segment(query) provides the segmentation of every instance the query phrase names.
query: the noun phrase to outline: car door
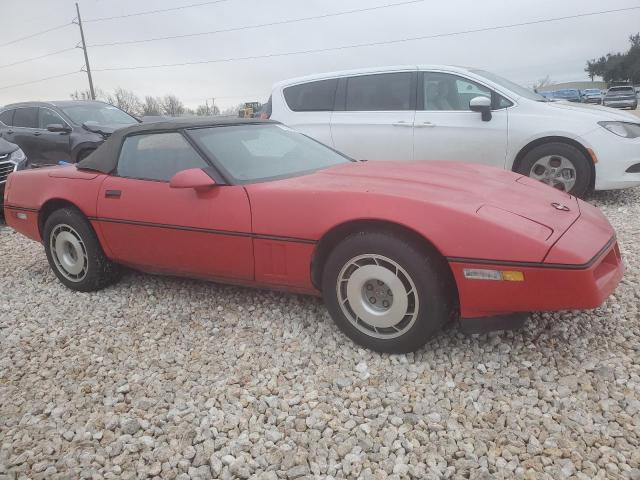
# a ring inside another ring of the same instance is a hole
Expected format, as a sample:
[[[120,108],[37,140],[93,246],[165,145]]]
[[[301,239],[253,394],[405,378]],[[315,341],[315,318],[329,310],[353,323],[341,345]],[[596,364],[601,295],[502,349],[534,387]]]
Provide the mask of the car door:
[[[169,181],[176,172],[192,168],[212,168],[179,131],[141,134],[126,137],[121,148],[116,174],[106,178],[101,187],[97,202],[98,224],[112,258],[118,262],[152,272],[189,275],[199,277],[228,280],[253,278],[253,257],[249,200],[242,186],[219,185],[200,191],[190,188],[170,188]]]
[[[41,159],[41,164],[46,165],[55,165],[62,161],[71,162],[70,141],[70,135],[71,129],[65,120],[63,120],[58,113],[46,107],[39,107],[38,114],[38,128],[34,135],[35,136],[34,145],[38,152]],[[46,129],[50,125],[61,125],[68,128],[68,131],[58,132],[51,132]]]
[[[415,113],[417,74],[414,70],[353,76],[340,79],[336,96],[336,106],[331,118],[331,133],[334,147],[355,159],[362,160],[413,160],[413,125]]]
[[[478,163],[504,168],[507,156],[508,136],[508,107],[512,103],[478,82],[459,75],[442,72],[421,72],[419,80],[418,95],[418,108],[416,112],[414,126],[414,159],[419,160],[451,160]],[[492,99],[492,111],[491,120],[483,121],[480,113],[471,111],[469,107],[470,100],[478,96],[485,96]]]
[[[16,144],[20,147],[29,159],[30,164],[37,165],[42,162],[41,152],[37,148],[38,114],[38,107],[16,107],[13,117],[12,125],[6,132],[4,136],[6,140]]]

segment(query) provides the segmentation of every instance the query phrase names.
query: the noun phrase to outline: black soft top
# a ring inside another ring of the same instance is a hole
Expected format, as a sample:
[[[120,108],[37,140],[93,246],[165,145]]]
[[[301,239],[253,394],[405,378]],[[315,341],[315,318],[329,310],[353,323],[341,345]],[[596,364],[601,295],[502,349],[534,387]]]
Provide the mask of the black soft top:
[[[179,130],[183,129],[212,127],[236,125],[242,125],[278,123],[270,120],[227,118],[208,118],[175,119],[158,122],[136,124],[117,130],[96,150],[76,165],[78,169],[97,171],[108,174],[113,172],[116,168],[121,145],[125,136],[147,133],[153,133]]]

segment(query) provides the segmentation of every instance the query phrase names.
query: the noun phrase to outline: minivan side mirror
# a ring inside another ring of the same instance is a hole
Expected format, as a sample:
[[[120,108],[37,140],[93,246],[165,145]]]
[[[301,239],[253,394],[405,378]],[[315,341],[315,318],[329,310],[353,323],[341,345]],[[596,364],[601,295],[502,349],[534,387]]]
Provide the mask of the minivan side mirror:
[[[470,110],[481,113],[482,121],[490,121],[492,117],[491,108],[491,99],[487,97],[483,96],[478,96],[470,99],[469,106]]]
[[[71,128],[66,125],[60,124],[50,124],[45,128],[50,132],[60,132],[67,133],[71,131]]]
[[[193,168],[191,169],[184,170],[175,174],[170,180],[169,186],[172,188],[192,188],[199,191],[207,190],[215,186],[216,184],[215,180],[210,177],[202,168]]]

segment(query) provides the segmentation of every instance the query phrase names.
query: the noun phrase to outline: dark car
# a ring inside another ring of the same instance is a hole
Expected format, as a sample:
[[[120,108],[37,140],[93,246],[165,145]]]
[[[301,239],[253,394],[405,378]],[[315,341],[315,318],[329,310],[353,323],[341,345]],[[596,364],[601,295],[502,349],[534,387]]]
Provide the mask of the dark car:
[[[19,146],[29,159],[29,165],[33,167],[55,164],[62,162],[76,163],[97,148],[116,129],[138,123],[137,119],[114,106],[98,101],[70,101],[40,102],[26,102],[7,105],[0,109],[0,137]]]
[[[603,98],[602,104],[607,107],[620,108],[627,108],[636,109],[638,106],[638,99],[635,91],[632,86],[616,86],[609,88]]]
[[[2,208],[4,196],[4,190],[6,181],[9,174],[16,170],[24,168],[26,161],[26,157],[23,151],[16,145],[0,138],[0,216],[2,216]]]
[[[582,95],[578,89],[563,89],[559,90],[555,90],[553,93],[553,98],[556,100],[564,100],[579,103],[583,102]]]

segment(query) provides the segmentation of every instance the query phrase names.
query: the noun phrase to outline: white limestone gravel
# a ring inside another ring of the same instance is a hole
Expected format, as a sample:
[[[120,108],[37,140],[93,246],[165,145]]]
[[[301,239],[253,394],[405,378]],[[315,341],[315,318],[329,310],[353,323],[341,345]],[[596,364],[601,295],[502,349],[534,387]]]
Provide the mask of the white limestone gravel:
[[[42,247],[0,226],[0,479],[250,479],[355,478],[369,479],[444,478],[640,479],[640,189],[593,194],[590,200],[602,208],[616,229],[628,271],[621,285],[602,307],[592,311],[537,314],[519,331],[467,336],[452,327],[415,354],[397,356],[383,355],[360,349],[338,332],[319,299],[132,273],[118,284],[101,292],[86,294],[66,290],[49,270]]]

